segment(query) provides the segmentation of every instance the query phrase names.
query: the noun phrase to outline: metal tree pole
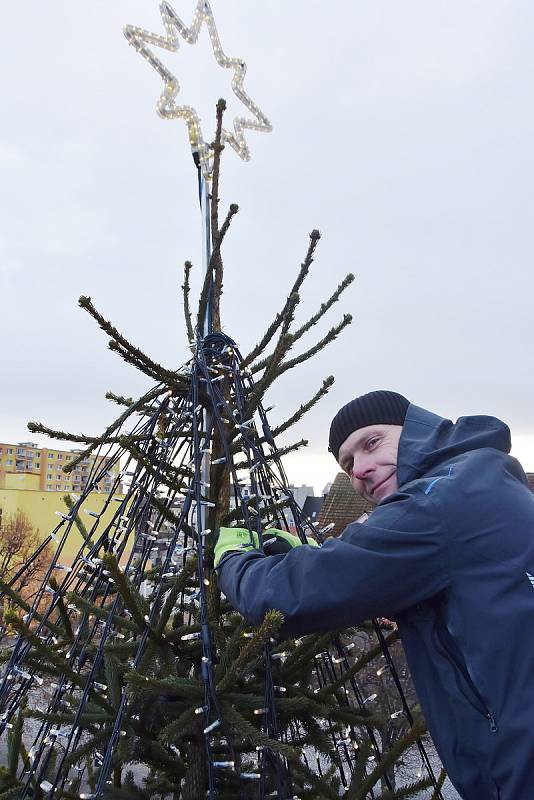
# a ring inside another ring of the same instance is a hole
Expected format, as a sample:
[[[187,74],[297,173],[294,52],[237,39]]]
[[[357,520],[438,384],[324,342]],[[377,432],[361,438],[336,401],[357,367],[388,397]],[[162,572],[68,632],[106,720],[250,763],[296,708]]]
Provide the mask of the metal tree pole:
[[[194,153],[194,158],[198,173],[199,197],[201,216],[202,258],[202,280],[204,280],[210,267],[211,251],[211,209],[210,194],[211,180],[206,177],[203,173],[198,158],[198,153]],[[212,299],[213,283],[211,280],[207,304],[207,309],[204,321],[203,329],[201,332],[203,338],[212,332]]]
[[[201,168],[197,153],[193,154],[198,173],[200,210],[201,214],[202,276],[202,281],[204,281],[210,268],[211,248],[210,179],[205,176]],[[201,336],[200,346],[202,346],[205,337],[212,332],[212,303],[213,280],[211,275],[205,316]],[[208,446],[206,441],[200,470],[202,482],[206,485],[210,483],[210,455]],[[210,416],[209,411],[206,406],[203,411],[203,430],[207,432],[210,428]],[[202,525],[202,530],[206,530],[208,511],[204,505],[201,509]]]

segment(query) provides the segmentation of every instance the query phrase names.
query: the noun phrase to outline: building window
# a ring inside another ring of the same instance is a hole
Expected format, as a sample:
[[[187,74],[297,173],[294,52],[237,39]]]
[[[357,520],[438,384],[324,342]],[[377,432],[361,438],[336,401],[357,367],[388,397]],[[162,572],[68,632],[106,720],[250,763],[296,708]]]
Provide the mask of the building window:
[[[40,462],[36,462],[35,467],[36,469],[40,469]]]
[[[58,460],[62,460],[63,459],[63,455],[60,453],[59,452],[57,456]]]
[[[13,449],[11,448],[7,448],[6,452],[8,453],[6,454],[11,454],[13,453]]]
[[[13,464],[13,460],[11,459],[6,459],[6,465],[11,465]]]
[[[52,490],[52,486],[51,484],[47,484],[47,490]]]
[[[17,447],[16,450],[17,455],[24,455],[25,453],[25,452],[24,448],[20,447]]]
[[[72,458],[72,456],[68,455],[67,454],[65,460],[70,461]]]
[[[62,490],[61,489],[61,484],[56,484],[56,491]]]
[[[54,458],[54,454],[52,453],[48,453],[47,457],[48,459],[52,459]]]
[[[47,474],[47,480],[52,480],[53,477],[52,474]]]

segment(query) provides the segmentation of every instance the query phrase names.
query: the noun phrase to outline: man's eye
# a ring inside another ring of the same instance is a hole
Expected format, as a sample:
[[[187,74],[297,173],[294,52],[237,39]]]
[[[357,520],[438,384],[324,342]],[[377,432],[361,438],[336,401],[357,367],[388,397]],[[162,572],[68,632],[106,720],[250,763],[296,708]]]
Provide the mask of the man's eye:
[[[367,449],[373,449],[373,448],[379,440],[379,438],[377,437],[375,437],[368,440],[366,445]]]

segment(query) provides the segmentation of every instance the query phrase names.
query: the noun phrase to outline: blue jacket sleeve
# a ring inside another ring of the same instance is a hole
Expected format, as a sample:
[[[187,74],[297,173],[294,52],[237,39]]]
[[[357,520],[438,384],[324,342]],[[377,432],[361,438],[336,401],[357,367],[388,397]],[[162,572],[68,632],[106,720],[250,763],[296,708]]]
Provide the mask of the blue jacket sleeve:
[[[442,515],[433,495],[413,497],[399,492],[394,500],[378,507],[367,522],[350,524],[339,539],[329,538],[319,549],[304,545],[284,555],[266,556],[259,552],[228,554],[219,567],[219,585],[231,604],[252,623],[259,624],[269,609],[278,609],[285,617],[284,634],[295,635],[360,624],[364,620],[381,616],[393,618],[402,611],[440,592],[448,583]]]

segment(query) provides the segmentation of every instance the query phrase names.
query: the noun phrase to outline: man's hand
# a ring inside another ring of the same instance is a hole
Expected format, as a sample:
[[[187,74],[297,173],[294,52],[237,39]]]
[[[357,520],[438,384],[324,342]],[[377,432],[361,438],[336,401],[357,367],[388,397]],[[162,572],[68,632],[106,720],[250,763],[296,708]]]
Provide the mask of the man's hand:
[[[233,527],[229,528],[225,527],[221,527],[214,550],[214,566],[217,568],[222,558],[229,552],[240,552],[245,553],[258,548],[259,544],[259,538],[257,533],[251,533],[248,529]]]
[[[303,544],[299,537],[284,530],[273,528],[269,528],[263,532],[263,545],[265,554],[269,555],[273,555],[281,553],[286,553],[290,550]],[[319,544],[311,537],[306,536],[307,544],[319,548]]]
[[[230,552],[239,553],[245,553],[259,548],[259,538],[256,532],[252,533],[247,529],[234,527],[230,528],[221,527],[214,551],[214,567],[218,567],[223,557]],[[273,528],[265,530],[262,536],[262,542],[263,552],[267,555],[283,554],[303,544],[298,537],[286,531]],[[309,545],[319,547],[318,543],[310,537],[306,537]]]

